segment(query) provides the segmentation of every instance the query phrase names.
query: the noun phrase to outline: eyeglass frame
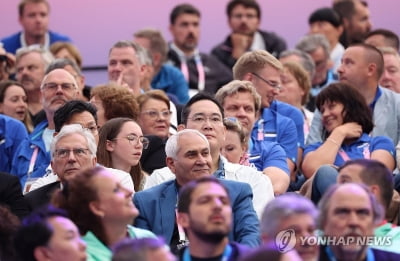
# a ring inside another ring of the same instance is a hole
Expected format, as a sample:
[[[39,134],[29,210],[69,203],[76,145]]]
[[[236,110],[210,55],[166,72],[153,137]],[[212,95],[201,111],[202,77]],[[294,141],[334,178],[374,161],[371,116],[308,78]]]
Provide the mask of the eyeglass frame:
[[[82,157],[90,155],[90,149],[84,148],[80,148],[66,149],[62,148],[60,149],[56,149],[54,152],[53,156],[60,159],[64,159],[68,157],[72,151],[74,155],[76,158],[82,158]],[[63,152],[67,153],[63,156],[62,157],[59,153],[61,152]],[[78,151],[85,152],[81,155],[79,155]]]
[[[77,89],[77,88],[76,84],[72,83],[66,83],[68,82],[60,83],[48,82],[50,83],[45,83],[41,86],[41,90],[45,91],[49,91],[53,92],[57,91],[60,85],[62,90],[67,92],[72,91]],[[54,84],[55,86],[53,90],[53,87],[49,88],[48,85],[50,84]],[[66,85],[68,85],[72,86],[72,88],[68,87],[67,89]]]
[[[223,123],[223,117],[216,113],[214,113],[210,115],[206,115],[203,113],[196,113],[196,114],[189,118],[187,118],[194,122],[204,124],[207,120],[211,122],[209,123],[216,124]],[[203,117],[203,120],[200,122],[195,120],[196,117]],[[215,121],[211,118],[214,117],[218,117],[218,121]]]
[[[134,134],[129,134],[129,135],[122,137],[112,139],[111,141],[115,141],[119,139],[127,139],[129,143],[129,144],[133,145],[137,145],[139,142],[143,145],[143,149],[147,149],[149,145],[150,141],[147,137],[141,136],[140,137]],[[136,141],[136,144],[133,144],[131,143],[135,141]],[[132,137],[134,138],[129,138]]]
[[[266,83],[273,88],[279,90],[277,91],[281,91],[282,89],[282,85],[281,85],[277,83],[271,82],[271,81],[266,79],[262,77],[256,73],[255,72],[251,72],[251,74],[255,76],[259,79]]]
[[[148,118],[154,119],[161,118],[160,116],[161,114],[163,118],[170,118],[172,114],[172,111],[168,110],[161,111],[153,110],[145,110],[147,111],[142,111],[141,114],[145,114],[146,115],[150,117]],[[150,113],[157,113],[157,115],[151,116]],[[168,111],[168,115],[166,116],[163,114],[167,113]]]

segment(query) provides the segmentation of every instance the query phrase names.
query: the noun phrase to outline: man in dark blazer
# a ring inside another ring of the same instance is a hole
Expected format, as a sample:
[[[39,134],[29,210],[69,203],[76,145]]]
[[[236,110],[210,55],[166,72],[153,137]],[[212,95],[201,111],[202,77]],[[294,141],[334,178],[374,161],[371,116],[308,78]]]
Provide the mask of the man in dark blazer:
[[[24,198],[21,187],[18,177],[4,172],[0,172],[0,204],[7,206],[11,211],[14,214],[20,218],[22,218],[29,214],[29,208],[28,204]]]
[[[166,152],[167,156],[166,161],[167,165],[176,176],[176,180],[168,181],[152,188],[139,192],[134,195],[134,202],[139,211],[140,215],[135,219],[135,226],[150,230],[156,234],[164,237],[171,247],[174,253],[182,246],[185,240],[179,232],[176,223],[175,208],[176,208],[178,192],[180,187],[193,180],[206,175],[211,175],[211,157],[210,150],[207,138],[197,130],[185,129],[170,137],[167,142],[166,147]],[[229,192],[233,215],[233,227],[229,235],[229,240],[241,243],[250,246],[255,247],[260,244],[260,239],[258,226],[259,222],[253,207],[252,200],[252,192],[251,188],[248,184],[239,182],[224,180],[220,180],[227,188]]]

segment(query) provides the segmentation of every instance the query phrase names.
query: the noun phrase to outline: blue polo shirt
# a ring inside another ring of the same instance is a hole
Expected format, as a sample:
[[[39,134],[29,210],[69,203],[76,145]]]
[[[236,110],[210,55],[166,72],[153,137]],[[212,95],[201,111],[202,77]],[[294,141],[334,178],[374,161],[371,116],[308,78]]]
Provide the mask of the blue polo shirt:
[[[296,127],[297,132],[298,146],[302,148],[304,148],[304,117],[302,112],[297,108],[287,103],[275,100],[271,103],[271,104],[269,108],[270,109],[282,115],[291,119],[294,123]]]
[[[295,124],[292,120],[268,108],[264,108],[261,115],[260,119],[256,122],[252,130],[251,136],[254,143],[255,144],[259,142],[268,141],[276,142],[283,148],[286,153],[286,157],[293,161],[296,165],[297,160],[298,136]]]
[[[286,159],[286,154],[282,147],[277,143],[268,141],[256,142],[252,137],[249,142],[249,162],[255,166],[257,170],[262,171],[268,167],[276,167],[286,172],[289,176],[289,170],[288,165]]]
[[[385,150],[389,152],[395,158],[395,147],[393,141],[389,138],[385,136],[379,136],[371,137],[367,134],[364,133],[359,139],[350,144],[342,144],[341,149],[347,154],[350,159],[356,159],[365,158],[365,154],[367,151],[371,153],[376,150]],[[316,150],[324,143],[319,142],[306,146],[304,153],[304,157],[308,153]],[[337,166],[340,166],[344,164],[346,160],[338,153],[335,160],[333,164]]]

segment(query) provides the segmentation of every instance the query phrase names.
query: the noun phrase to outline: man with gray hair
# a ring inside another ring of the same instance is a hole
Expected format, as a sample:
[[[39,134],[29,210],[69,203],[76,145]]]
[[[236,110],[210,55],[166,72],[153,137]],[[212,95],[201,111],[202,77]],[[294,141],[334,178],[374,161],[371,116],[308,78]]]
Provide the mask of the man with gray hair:
[[[53,118],[56,110],[70,100],[76,99],[79,93],[75,79],[70,73],[63,69],[56,69],[45,76],[40,87],[41,95],[41,101],[46,115],[46,119],[36,126],[31,135],[22,142],[15,154],[12,163],[11,173],[19,177],[22,186],[23,188],[25,184],[29,179],[28,185],[32,183],[35,178],[42,177],[45,173],[50,161],[50,144],[53,137],[55,126]]]
[[[393,253],[381,250],[370,248],[370,240],[374,241],[374,228],[381,223],[384,216],[384,212],[383,208],[369,188],[364,185],[353,183],[340,184],[342,185],[334,184],[324,195],[319,204],[320,213],[318,225],[324,236],[328,237],[327,244],[320,247],[320,260],[357,260],[400,260],[400,254]]]
[[[28,110],[31,116],[33,122],[35,126],[45,119],[45,113],[42,111],[43,107],[41,101],[41,93],[40,86],[48,66],[52,61],[54,59],[51,53],[37,45],[26,47],[18,49],[16,56],[16,79],[24,88],[29,98],[28,101]]]
[[[141,94],[142,90],[141,81],[141,75],[144,71],[144,67],[145,61],[143,61],[144,56],[141,57],[140,52],[145,50],[138,44],[130,41],[124,40],[115,43],[112,47],[109,52],[108,63],[108,77],[110,81],[114,81],[121,85],[129,88],[133,94],[137,95]]]
[[[186,245],[187,241],[184,231],[177,226],[175,209],[177,205],[177,198],[179,189],[183,186],[191,181],[211,174],[211,167],[212,163],[210,147],[209,143],[206,137],[197,130],[189,129],[184,129],[168,138],[166,145],[166,162],[168,167],[175,175],[175,179],[170,180],[146,190],[135,193],[134,198],[134,204],[138,209],[140,214],[135,221],[135,226],[147,229],[158,235],[162,235],[169,244],[174,252]],[[238,182],[221,179],[221,182],[226,186],[229,191],[232,208],[233,218],[233,226],[229,236],[229,241],[234,241],[254,247],[259,245],[258,219],[252,204],[252,191],[250,186],[245,183]]]
[[[61,188],[61,184],[64,183],[83,169],[95,167],[97,160],[96,156],[97,148],[95,139],[92,133],[88,130],[84,128],[79,124],[73,124],[69,125],[65,125],[57,135],[53,139],[50,146],[51,160],[51,166],[54,172],[58,175],[59,181],[54,182],[44,186],[26,194],[25,196],[32,210],[33,210],[49,202],[52,194],[57,188]]]
[[[279,58],[279,61],[283,64],[287,62],[295,62],[299,64],[306,70],[311,80],[314,77],[315,73],[315,65],[314,61],[311,56],[307,53],[298,49],[289,49],[291,50],[286,50],[282,52]]]
[[[312,34],[303,37],[297,44],[296,48],[307,53],[311,56],[314,61],[315,65],[315,73],[312,79],[312,87],[310,90],[310,97],[309,101],[306,106],[310,111],[315,111],[315,98],[324,87],[337,80],[337,76],[335,74],[332,69],[333,64],[330,58],[330,45],[327,39],[324,35],[320,34]]]
[[[292,229],[297,237],[309,238],[314,236],[314,232],[316,228],[316,224],[318,215],[318,211],[312,202],[308,199],[296,193],[288,193],[279,196],[268,203],[264,210],[260,224],[261,236],[264,244],[275,241],[278,234],[282,231]],[[301,258],[305,261],[317,260],[319,251],[317,245],[302,244],[301,240],[297,240],[295,248]]]

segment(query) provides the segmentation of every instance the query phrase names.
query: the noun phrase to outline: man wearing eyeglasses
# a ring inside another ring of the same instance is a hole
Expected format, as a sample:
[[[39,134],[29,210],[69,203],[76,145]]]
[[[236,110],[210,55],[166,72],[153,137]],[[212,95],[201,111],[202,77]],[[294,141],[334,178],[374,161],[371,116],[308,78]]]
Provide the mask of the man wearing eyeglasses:
[[[228,17],[228,24],[232,31],[232,33],[221,43],[212,49],[212,54],[214,55],[230,69],[231,69],[239,57],[248,51],[255,50],[266,50],[278,58],[280,53],[286,49],[286,43],[284,39],[272,32],[263,31],[259,29],[261,17],[261,9],[258,3],[253,0],[232,0],[227,4],[226,13]]]
[[[50,144],[53,137],[55,126],[53,118],[55,111],[70,100],[76,99],[78,97],[79,93],[75,79],[70,73],[63,69],[57,69],[45,75],[41,85],[41,100],[43,108],[46,114],[46,119],[37,125],[29,137],[22,142],[19,148],[16,152],[13,159],[11,173],[19,177],[22,187],[24,187],[26,182],[29,181],[27,185],[31,184],[35,179],[44,175],[50,162]]]
[[[200,131],[208,140],[210,147],[210,152],[212,160],[210,168],[210,173],[219,178],[247,183],[251,186],[254,195],[253,202],[254,209],[260,218],[262,211],[266,204],[274,197],[272,184],[270,179],[260,171],[250,167],[228,162],[220,153],[221,149],[224,144],[226,129],[223,123],[224,113],[223,109],[216,99],[209,95],[203,93],[199,93],[192,97],[183,109],[182,114],[182,124],[178,126],[178,130],[189,129],[194,129]],[[149,188],[171,179],[175,178],[175,176],[168,167],[166,167],[154,171],[146,180],[145,188]]]
[[[32,210],[34,210],[50,201],[51,195],[57,188],[60,188],[60,183],[64,183],[74,176],[80,171],[87,168],[92,168],[96,166],[97,158],[96,159],[97,145],[93,135],[89,130],[85,129],[79,124],[65,125],[58,134],[54,138],[51,144],[51,166],[54,172],[58,175],[59,181],[54,182],[28,193],[25,196]]]
[[[302,149],[304,146],[304,118],[300,110],[291,105],[276,100],[276,96],[279,94],[281,87],[281,74],[283,70],[282,64],[272,55],[266,51],[260,50],[255,50],[242,55],[233,68],[234,79],[239,80],[251,81],[257,92],[261,97],[261,110],[258,119],[252,128],[251,137],[257,142],[269,141],[278,142],[286,152],[287,156],[287,161],[291,175],[291,181],[296,181],[296,171],[298,163],[301,162]]]

